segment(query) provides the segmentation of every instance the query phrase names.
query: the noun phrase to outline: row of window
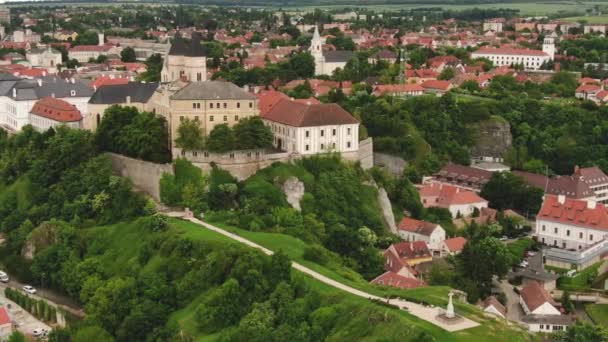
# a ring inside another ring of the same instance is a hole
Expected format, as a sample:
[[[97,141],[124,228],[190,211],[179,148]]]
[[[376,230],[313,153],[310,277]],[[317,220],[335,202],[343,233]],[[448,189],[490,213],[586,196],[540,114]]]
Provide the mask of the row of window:
[[[204,151],[203,154],[204,157],[209,157],[209,152]],[[198,151],[193,151],[192,154],[195,157],[199,156],[198,155]],[[260,156],[260,152],[256,150],[255,154],[256,158]],[[234,153],[230,153],[229,156],[229,158],[235,158],[235,154]],[[186,156],[186,151],[182,149],[181,154],[182,156]],[[254,154],[251,152],[247,152],[247,157],[250,157]]]
[[[545,330],[560,331],[564,330],[565,327],[563,326],[554,325],[546,324],[547,325],[540,324],[540,330]]]
[[[223,117],[223,121],[226,122],[228,121],[228,115],[224,115]],[[209,116],[209,121],[212,122],[214,122],[214,116],[212,115]],[[239,120],[239,116],[238,115],[234,115],[234,121],[238,121]],[[194,121],[198,122],[199,120],[199,116],[194,116]],[[185,118],[184,116],[180,116],[180,122],[182,122],[186,119]]]
[[[554,234],[558,234],[559,232],[559,228],[555,227],[554,228]],[[570,230],[568,229],[566,229],[566,236],[570,237]],[[583,232],[579,232],[579,239],[583,239]],[[593,234],[589,234],[589,241],[593,241]],[[546,226],[544,225],[542,225],[542,231],[545,232],[546,230]]]
[[[310,137],[310,130],[306,130],[305,133],[305,137],[308,138]],[[322,129],[320,131],[320,136],[323,137],[325,136],[325,131],[326,130]],[[336,128],[332,129],[332,136],[336,136]],[[347,128],[347,135],[351,135],[351,128]]]
[[[210,102],[209,104],[209,108],[212,109],[221,109],[219,108],[227,109],[229,104],[225,102],[223,103],[218,102],[214,103]],[[201,107],[201,103],[199,102],[193,102],[192,104],[192,108],[195,109],[200,109]],[[236,108],[239,109],[241,108],[241,104],[240,102],[236,102]],[[253,108],[253,102],[249,102],[249,108]]]
[[[320,150],[325,150],[326,145],[322,143],[321,145],[320,143]],[[310,150],[310,145],[306,144],[305,146],[305,150],[308,151]],[[348,141],[347,144],[347,148],[351,148],[351,146],[352,146],[350,141]],[[336,148],[336,144],[334,143],[332,143],[332,148],[334,149]]]

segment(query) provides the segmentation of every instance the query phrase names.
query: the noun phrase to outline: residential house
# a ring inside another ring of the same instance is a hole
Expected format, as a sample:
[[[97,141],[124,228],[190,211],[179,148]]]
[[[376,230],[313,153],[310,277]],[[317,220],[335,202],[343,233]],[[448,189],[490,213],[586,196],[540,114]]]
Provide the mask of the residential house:
[[[384,61],[390,64],[394,64],[396,61],[398,56],[396,55],[398,54],[393,51],[389,50],[384,49],[386,50],[381,50],[373,54],[368,58],[368,62],[371,64],[375,64],[379,62],[380,61]]]
[[[337,104],[323,104],[303,103],[282,99],[267,112],[262,114],[261,118],[274,134],[274,146],[278,149],[293,153],[304,155],[333,152],[344,154],[357,153],[359,144],[359,122],[349,113]]]
[[[602,88],[600,85],[594,84],[583,84],[578,87],[575,91],[575,97],[579,99],[597,101],[596,96],[601,90],[602,92]]]
[[[435,95],[440,96],[442,95],[453,88],[453,84],[449,81],[443,80],[429,80],[424,82],[420,85],[425,89],[425,92],[433,94],[437,94]]]
[[[477,168],[450,163],[449,163],[438,172],[433,175],[433,181],[452,185],[465,189],[475,191],[480,191],[483,186],[491,179],[493,172]]]
[[[81,112],[77,109],[75,105],[69,103],[63,100],[51,97],[44,97],[36,102],[30,112],[30,116],[29,120],[34,129],[42,132],[51,128],[55,128],[59,126],[66,126],[72,128],[81,128],[82,117]]]
[[[463,237],[454,237],[456,238],[445,239],[441,244],[440,250],[442,256],[452,255],[456,255],[460,253],[463,249],[467,242],[467,240]]]
[[[469,216],[488,207],[488,201],[482,198],[474,192],[450,185],[439,183],[429,183],[422,186],[419,190],[420,197],[424,208],[433,207],[437,207],[444,208],[450,211],[452,217],[456,218]]]
[[[413,96],[417,96],[424,95],[425,88],[418,84],[388,84],[384,85],[380,84],[373,87],[373,94],[376,96],[380,96],[385,95],[401,97]]]
[[[389,247],[385,253],[390,252],[395,255],[399,257],[399,259],[406,263],[410,266],[414,266],[418,264],[427,262],[432,261],[432,255],[430,251],[427,246],[426,242],[422,241],[414,241],[410,242],[402,242],[394,244]]]
[[[497,316],[501,318],[506,318],[507,310],[504,306],[504,305],[499,302],[494,296],[489,296],[483,303],[483,311]]]
[[[561,313],[557,306],[557,304],[546,290],[539,284],[535,282],[531,282],[520,291],[520,304],[523,310],[526,315],[534,314],[539,315],[560,315]]]
[[[410,253],[405,253],[403,246],[396,245],[392,245],[383,253],[385,260],[384,268],[386,272],[373,280],[371,282],[375,284],[407,289],[415,288],[427,285],[418,278],[419,274],[406,259],[412,254]]]
[[[110,45],[79,45],[69,49],[68,54],[68,58],[77,60],[80,63],[86,63],[90,60],[99,58],[100,55],[120,54],[120,49]]]
[[[434,254],[440,254],[440,245],[446,238],[446,231],[438,224],[425,221],[422,221],[406,217],[402,219],[398,226],[398,233],[401,238],[407,241],[413,242],[414,241],[425,241],[429,250]]]

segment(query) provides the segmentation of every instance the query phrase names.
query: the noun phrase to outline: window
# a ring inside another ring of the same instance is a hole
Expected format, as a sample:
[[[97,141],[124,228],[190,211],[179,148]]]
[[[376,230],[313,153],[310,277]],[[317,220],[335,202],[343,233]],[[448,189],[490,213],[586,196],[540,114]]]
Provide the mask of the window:
[[[235,154],[234,153],[230,153],[229,157],[232,158],[236,157],[235,156]]]
[[[223,108],[226,109],[227,107],[227,103],[223,103]]]
[[[332,136],[336,136],[336,129],[332,129]]]
[[[185,156],[186,153],[185,150],[182,150],[181,153],[182,156]]]
[[[197,73],[197,81],[202,81],[202,74],[201,73]]]
[[[240,102],[237,102],[236,105],[237,108],[240,108]]]
[[[309,151],[309,145],[305,145],[305,150],[308,151]]]
[[[308,138],[309,138],[310,134],[310,131],[308,130],[306,131],[305,132],[305,137]]]
[[[593,236],[591,233],[589,236],[589,240],[592,241],[593,241]]]
[[[579,239],[582,239],[583,238],[583,234],[581,231],[579,234]]]
[[[545,225],[542,226],[542,231],[545,231],[546,229]]]
[[[197,122],[199,121],[199,117],[197,116],[195,116],[194,121]]]
[[[351,146],[351,142],[349,142],[351,141],[347,142],[347,148],[350,148]]]
[[[214,116],[212,115],[210,116],[209,117],[209,121],[212,122],[214,121]]]
[[[334,150],[336,146],[335,142],[333,143],[332,144],[332,148],[334,148]]]
[[[320,136],[323,137],[324,135],[324,131],[322,128],[320,131]]]
[[[235,121],[238,121],[239,120],[239,116],[237,115],[235,115],[234,118]]]
[[[192,103],[192,108],[195,109],[196,107],[196,103]]]
[[[71,96],[76,96],[76,91],[75,90],[71,90],[70,93]]]
[[[325,149],[324,148],[324,144],[321,144],[321,150]]]
[[[210,108],[213,109],[214,107],[213,103],[210,103]]]
[[[567,230],[566,233],[567,236],[570,236],[570,230]]]
[[[228,116],[226,115],[224,115],[223,120],[224,121],[226,122],[228,118]]]
[[[180,122],[183,122],[184,120],[184,116],[180,116]]]
[[[556,226],[554,229],[554,233],[557,234],[558,233],[558,229]]]
[[[347,135],[351,135],[351,128],[347,128]]]
[[[250,102],[249,104],[249,108],[253,108],[253,102]]]
[[[565,249],[566,249],[566,242],[562,242],[562,248]]]
[[[219,109],[220,107],[220,103],[216,103],[216,108]]]
[[[193,151],[193,156],[195,156],[195,158],[198,154],[198,152],[197,151]]]

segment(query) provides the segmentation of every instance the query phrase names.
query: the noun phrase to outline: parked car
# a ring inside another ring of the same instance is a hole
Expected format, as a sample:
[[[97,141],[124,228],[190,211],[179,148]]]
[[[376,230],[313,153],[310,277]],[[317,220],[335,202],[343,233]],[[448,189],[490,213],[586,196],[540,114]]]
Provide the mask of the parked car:
[[[32,294],[34,294],[38,291],[35,288],[29,285],[24,285],[22,289],[26,292]]]
[[[520,267],[525,268],[530,264],[525,260],[523,261],[519,264]]]
[[[0,282],[7,283],[9,282],[9,279],[8,274],[2,271],[0,271]]]
[[[501,241],[507,241],[508,239],[508,237],[507,236],[503,236],[498,239]]]
[[[571,270],[570,270],[565,274],[569,277],[574,277],[577,273],[577,271],[573,269]]]

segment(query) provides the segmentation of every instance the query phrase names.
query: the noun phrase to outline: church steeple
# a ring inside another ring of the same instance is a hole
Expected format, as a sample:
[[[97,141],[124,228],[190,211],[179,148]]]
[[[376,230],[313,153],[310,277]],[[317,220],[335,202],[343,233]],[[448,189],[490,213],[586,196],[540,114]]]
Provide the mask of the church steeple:
[[[315,25],[315,30],[313,34],[313,39],[312,37],[310,48],[309,50],[312,55],[322,55],[322,42],[317,25]]]

